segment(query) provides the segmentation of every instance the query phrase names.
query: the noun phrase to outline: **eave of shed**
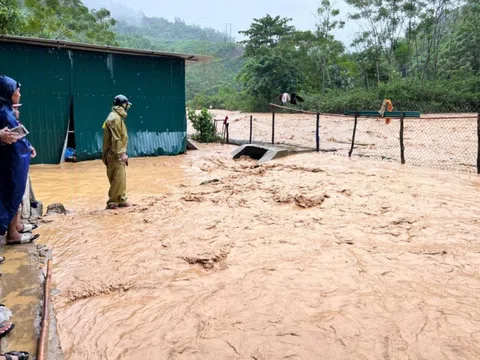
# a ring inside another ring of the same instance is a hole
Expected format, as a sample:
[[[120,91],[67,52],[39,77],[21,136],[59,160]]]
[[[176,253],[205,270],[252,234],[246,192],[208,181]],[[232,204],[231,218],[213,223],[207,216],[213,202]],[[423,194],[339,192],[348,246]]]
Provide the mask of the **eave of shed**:
[[[126,55],[171,58],[183,59],[188,63],[197,63],[210,61],[214,58],[210,56],[166,52],[162,52],[149,50],[144,50],[107,46],[73,42],[51,39],[23,37],[4,35],[0,35],[0,42],[6,42],[36,46],[50,47],[55,48],[63,48],[73,50],[77,50],[97,52],[121,54]]]

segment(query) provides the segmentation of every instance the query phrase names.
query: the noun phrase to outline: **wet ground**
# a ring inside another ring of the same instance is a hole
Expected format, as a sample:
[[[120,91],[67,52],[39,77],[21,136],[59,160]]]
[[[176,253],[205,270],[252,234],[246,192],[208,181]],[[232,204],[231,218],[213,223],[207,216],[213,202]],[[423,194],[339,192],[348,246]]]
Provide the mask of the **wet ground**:
[[[37,197],[46,203],[63,202],[72,213],[47,217],[41,229],[41,242],[54,247],[54,287],[60,292],[54,296],[60,339],[66,359],[359,359],[480,359],[480,219],[479,177],[320,154],[300,154],[259,166],[249,159],[230,160],[231,147],[209,146],[184,156],[134,159],[127,170],[130,199],[137,207],[110,212],[105,211],[107,184],[104,167],[99,161],[57,166],[35,166],[31,175]]]
[[[2,352],[18,350],[27,351],[31,354],[36,354],[37,348],[37,341],[39,333],[39,322],[40,308],[43,294],[41,273],[39,269],[40,264],[36,245],[31,244],[19,246],[2,246],[0,254],[6,258],[5,263],[0,266],[1,273],[0,284],[3,304],[10,309],[13,315],[9,322],[15,323],[15,329],[6,337],[2,339],[1,346]]]

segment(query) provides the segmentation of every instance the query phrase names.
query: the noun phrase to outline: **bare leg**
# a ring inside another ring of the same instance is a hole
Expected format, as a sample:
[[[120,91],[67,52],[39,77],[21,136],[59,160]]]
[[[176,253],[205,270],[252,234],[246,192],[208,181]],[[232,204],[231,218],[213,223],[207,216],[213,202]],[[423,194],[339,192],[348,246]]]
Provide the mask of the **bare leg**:
[[[23,231],[24,229],[24,225],[22,221],[21,215],[21,211],[19,210],[16,216],[17,221],[16,224],[16,228],[17,232]]]
[[[17,214],[9,225],[8,230],[7,240],[12,240],[17,241],[21,239],[21,235],[18,231],[18,224],[20,223],[21,217],[20,211],[17,211]],[[23,227],[19,229],[20,231]]]

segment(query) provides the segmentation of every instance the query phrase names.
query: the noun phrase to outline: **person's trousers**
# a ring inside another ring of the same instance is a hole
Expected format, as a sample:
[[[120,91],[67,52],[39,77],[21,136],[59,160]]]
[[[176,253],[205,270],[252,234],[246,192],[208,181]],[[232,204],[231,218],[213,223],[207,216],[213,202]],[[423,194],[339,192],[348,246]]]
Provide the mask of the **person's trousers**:
[[[126,188],[126,178],[125,163],[121,161],[108,161],[107,168],[107,176],[109,180],[110,185],[109,194],[108,192],[109,199],[107,203],[109,205],[118,205],[127,203]]]

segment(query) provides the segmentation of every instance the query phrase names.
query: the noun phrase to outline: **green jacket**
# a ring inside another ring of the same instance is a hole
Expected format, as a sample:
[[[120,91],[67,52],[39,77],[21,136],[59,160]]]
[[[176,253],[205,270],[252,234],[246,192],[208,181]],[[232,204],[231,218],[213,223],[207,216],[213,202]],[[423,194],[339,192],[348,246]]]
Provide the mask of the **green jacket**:
[[[128,137],[127,128],[125,122],[127,115],[126,110],[121,106],[114,106],[111,113],[109,115],[103,125],[104,132],[103,143],[103,154],[102,158],[105,165],[107,165],[109,160],[118,160],[122,154],[127,153]]]

